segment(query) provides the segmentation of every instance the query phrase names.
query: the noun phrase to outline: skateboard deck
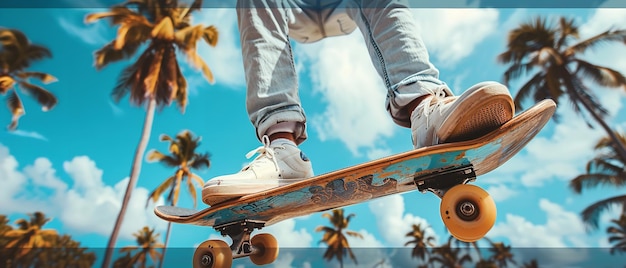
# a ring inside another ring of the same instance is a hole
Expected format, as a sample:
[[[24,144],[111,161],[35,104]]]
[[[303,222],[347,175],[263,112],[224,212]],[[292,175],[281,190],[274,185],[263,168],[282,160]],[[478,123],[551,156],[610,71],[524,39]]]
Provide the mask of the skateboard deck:
[[[384,196],[411,191],[432,192],[442,198],[441,217],[454,236],[451,226],[460,222],[460,226],[453,227],[462,231],[466,229],[479,228],[478,234],[469,235],[465,240],[477,240],[489,230],[495,220],[495,205],[490,205],[493,201],[484,190],[467,187],[454,192],[458,185],[477,187],[466,183],[474,181],[476,177],[496,169],[516,154],[542,129],[552,116],[557,106],[550,100],[544,100],[518,115],[495,130],[481,137],[472,140],[434,145],[409,151],[320,175],[291,184],[236,198],[201,210],[197,210],[168,206],[157,206],[154,211],[157,216],[167,221],[213,227],[224,235],[234,236],[238,232],[250,233],[254,229],[259,229],[287,219],[360,203]],[[450,216],[452,210],[444,208],[444,201],[458,207],[459,217]],[[239,257],[241,242],[236,240],[231,247],[234,257]],[[482,214],[488,214],[487,220],[474,218],[468,212],[476,212],[479,207]],[[460,199],[476,200],[476,206],[458,203]],[[452,196],[453,202],[446,201],[446,196]],[[489,225],[485,231],[482,225]],[[239,226],[234,232],[232,226]],[[467,217],[462,215],[468,211]]]

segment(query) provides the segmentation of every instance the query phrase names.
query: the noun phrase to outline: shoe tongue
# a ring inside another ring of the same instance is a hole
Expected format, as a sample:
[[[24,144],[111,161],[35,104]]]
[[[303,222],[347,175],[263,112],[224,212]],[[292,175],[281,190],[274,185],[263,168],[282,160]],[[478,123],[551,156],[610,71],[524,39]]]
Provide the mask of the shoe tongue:
[[[295,143],[287,139],[281,138],[274,140],[270,143],[270,147],[276,147],[274,146],[284,145],[286,144],[291,145],[295,147],[296,145]]]

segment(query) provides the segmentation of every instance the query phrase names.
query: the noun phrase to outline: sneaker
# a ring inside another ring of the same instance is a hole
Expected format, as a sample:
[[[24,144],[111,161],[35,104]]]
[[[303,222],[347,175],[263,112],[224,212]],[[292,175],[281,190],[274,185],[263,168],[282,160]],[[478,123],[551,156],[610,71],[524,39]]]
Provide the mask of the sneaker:
[[[249,152],[245,157],[249,158],[258,153],[259,155],[250,163],[237,173],[229,175],[219,176],[212,179],[206,182],[202,191],[203,201],[209,205],[214,205],[235,198],[299,181],[313,176],[313,172],[311,162],[299,148],[292,144],[288,143],[281,143],[270,145],[269,137],[265,136],[262,139],[263,146]]]
[[[435,90],[435,94],[427,98],[418,105],[411,116],[412,138],[415,149],[436,144],[474,139],[482,136],[494,130],[514,117],[515,109],[512,98],[506,86],[496,82],[483,82],[473,86],[459,96],[450,96],[446,94],[446,89],[442,87]]]

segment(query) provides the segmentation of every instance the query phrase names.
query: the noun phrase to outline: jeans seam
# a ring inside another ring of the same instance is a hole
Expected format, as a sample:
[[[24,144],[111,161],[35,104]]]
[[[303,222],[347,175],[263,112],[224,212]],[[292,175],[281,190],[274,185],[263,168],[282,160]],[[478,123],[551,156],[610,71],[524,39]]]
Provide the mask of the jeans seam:
[[[391,88],[391,82],[389,78],[385,61],[380,49],[375,41],[371,28],[371,26],[363,12],[362,8],[359,4],[359,9],[361,18],[366,26],[368,33],[368,37],[371,44],[381,65],[381,70],[383,74],[383,79],[388,92],[388,97],[393,97],[394,93],[390,90]]]

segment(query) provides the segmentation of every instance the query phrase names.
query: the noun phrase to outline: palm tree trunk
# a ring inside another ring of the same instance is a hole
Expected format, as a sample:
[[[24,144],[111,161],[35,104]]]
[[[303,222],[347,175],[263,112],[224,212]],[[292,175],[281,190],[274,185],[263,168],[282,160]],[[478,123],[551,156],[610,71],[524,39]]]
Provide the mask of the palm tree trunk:
[[[579,93],[575,89],[570,91],[573,92],[573,96],[578,99],[592,116],[596,122],[600,124],[601,126],[607,133],[613,142],[615,150],[622,161],[626,163],[626,149],[616,134],[605,121],[600,115],[593,110],[591,105],[586,98],[581,97]]]
[[[164,247],[163,247],[161,260],[160,260],[158,268],[162,268],[163,266],[165,256],[167,248],[169,241],[171,230],[171,222],[168,222],[168,223],[165,240]]]
[[[125,193],[119,214],[118,215],[110,238],[108,242],[105,255],[102,264],[102,268],[109,268],[117,238],[129,204],[132,192],[134,189],[139,176],[143,159],[150,137],[156,106],[156,99],[151,99],[148,103],[145,119],[140,141],[136,150],[131,168],[131,172],[128,184]]]

